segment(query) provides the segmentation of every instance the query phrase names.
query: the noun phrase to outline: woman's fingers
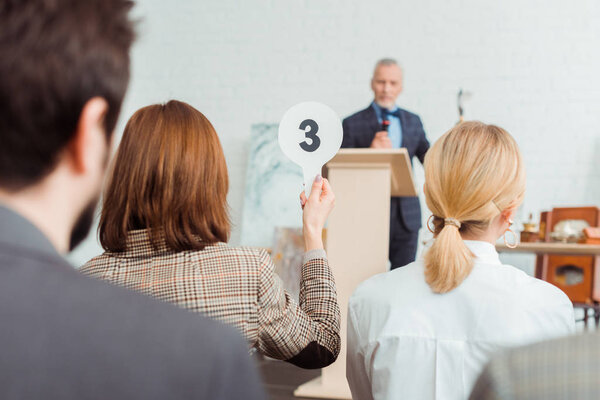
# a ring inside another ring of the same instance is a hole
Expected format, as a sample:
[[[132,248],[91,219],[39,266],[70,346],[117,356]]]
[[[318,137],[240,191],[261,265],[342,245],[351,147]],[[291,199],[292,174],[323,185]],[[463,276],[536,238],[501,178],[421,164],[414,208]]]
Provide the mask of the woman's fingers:
[[[307,201],[307,198],[304,191],[302,191],[300,195],[300,200],[301,208],[304,209],[304,207]]]
[[[331,187],[330,184],[327,179],[323,179],[323,183],[321,195],[321,200],[329,201],[333,202],[335,200],[335,196]]]
[[[324,179],[320,176],[322,175],[317,175],[312,185],[311,192],[309,199],[310,201],[314,201],[318,200],[321,196],[322,188],[324,183]]]

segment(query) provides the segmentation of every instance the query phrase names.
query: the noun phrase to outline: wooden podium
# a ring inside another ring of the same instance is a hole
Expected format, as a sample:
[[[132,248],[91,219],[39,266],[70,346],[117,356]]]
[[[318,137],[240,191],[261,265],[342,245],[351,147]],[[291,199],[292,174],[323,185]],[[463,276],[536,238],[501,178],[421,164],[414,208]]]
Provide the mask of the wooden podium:
[[[326,236],[326,252],[336,282],[338,299],[341,312],[341,328],[340,333],[342,344],[339,356],[335,363],[323,369],[321,376],[300,386],[295,390],[294,395],[300,397],[350,399],[351,395],[346,378],[346,350],[347,314],[348,300],[359,283],[376,274],[387,271],[389,246],[390,212],[390,196],[417,196],[408,153],[404,147],[399,149],[342,149],[325,167],[325,176],[329,179],[336,196],[336,205],[329,218]]]

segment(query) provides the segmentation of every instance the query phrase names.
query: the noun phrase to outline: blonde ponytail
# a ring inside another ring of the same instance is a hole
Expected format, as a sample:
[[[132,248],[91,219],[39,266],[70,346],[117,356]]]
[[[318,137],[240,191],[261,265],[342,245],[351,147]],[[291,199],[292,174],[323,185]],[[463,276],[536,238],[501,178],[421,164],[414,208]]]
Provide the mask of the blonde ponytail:
[[[504,209],[518,206],[522,201],[525,189],[525,174],[520,154],[515,141],[504,129],[495,126],[473,121],[459,124],[442,136],[427,153],[425,161],[425,182],[424,191],[428,207],[433,213],[436,239],[425,255],[425,280],[435,293],[446,293],[458,287],[470,273],[474,264],[473,255],[463,241],[462,234],[476,234],[484,231],[492,219]]]
[[[456,226],[445,224],[436,237],[436,239],[425,255],[425,275],[426,281],[433,290],[438,293],[444,293],[450,291],[459,285],[469,274],[473,266],[473,261],[471,253],[462,240],[459,230]]]

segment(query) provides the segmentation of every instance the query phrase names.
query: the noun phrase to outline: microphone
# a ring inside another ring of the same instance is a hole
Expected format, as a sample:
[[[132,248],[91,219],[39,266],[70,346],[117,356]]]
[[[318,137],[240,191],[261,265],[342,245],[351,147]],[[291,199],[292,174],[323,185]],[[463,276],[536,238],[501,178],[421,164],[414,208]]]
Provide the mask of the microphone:
[[[384,131],[388,132],[390,124],[390,121],[387,116],[384,116],[381,125],[381,130]]]

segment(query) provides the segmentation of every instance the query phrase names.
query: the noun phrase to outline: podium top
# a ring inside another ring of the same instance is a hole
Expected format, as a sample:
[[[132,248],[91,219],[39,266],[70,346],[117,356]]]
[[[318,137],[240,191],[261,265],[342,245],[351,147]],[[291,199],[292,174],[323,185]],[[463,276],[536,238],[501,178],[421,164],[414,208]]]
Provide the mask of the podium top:
[[[327,163],[325,168],[353,168],[358,169],[365,168],[390,168],[391,172],[391,196],[412,197],[417,196],[417,193],[412,175],[412,170],[408,152],[406,148],[392,149],[387,149],[354,148],[350,149],[341,149],[332,160]]]

